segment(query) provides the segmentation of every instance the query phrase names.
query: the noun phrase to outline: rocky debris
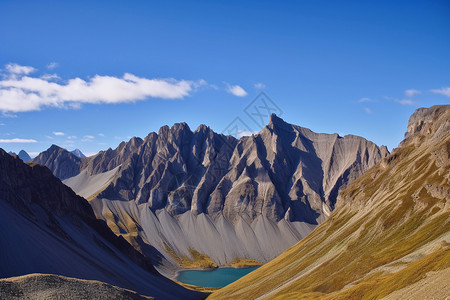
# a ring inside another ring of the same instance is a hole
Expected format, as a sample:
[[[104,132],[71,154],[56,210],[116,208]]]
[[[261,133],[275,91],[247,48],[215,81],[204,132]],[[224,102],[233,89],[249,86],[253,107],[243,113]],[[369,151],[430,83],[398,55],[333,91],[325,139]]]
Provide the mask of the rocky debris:
[[[132,291],[120,288],[112,285],[97,281],[77,279],[68,277],[48,274],[32,274],[12,278],[0,279],[0,299],[33,299],[37,300],[44,299],[109,299],[128,300],[153,299],[155,298],[142,296]]]

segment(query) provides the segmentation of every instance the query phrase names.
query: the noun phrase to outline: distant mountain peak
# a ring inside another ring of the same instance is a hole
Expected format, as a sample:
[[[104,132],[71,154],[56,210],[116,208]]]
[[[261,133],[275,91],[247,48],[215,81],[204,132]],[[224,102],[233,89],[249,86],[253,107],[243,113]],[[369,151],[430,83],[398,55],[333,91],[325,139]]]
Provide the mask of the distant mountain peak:
[[[77,157],[84,158],[86,157],[82,152],[81,150],[77,148],[78,149],[76,149],[70,152],[73,154],[77,156]]]
[[[23,162],[28,162],[32,159],[31,158],[27,152],[25,150],[21,150],[18,154],[19,158],[22,159]]]

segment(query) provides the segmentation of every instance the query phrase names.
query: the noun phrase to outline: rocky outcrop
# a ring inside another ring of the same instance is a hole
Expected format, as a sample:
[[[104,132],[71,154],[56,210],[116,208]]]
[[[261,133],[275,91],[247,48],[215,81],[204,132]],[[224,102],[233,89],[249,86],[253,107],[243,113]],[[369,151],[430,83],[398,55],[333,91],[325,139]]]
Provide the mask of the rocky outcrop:
[[[48,168],[35,164],[25,164],[16,156],[11,156],[0,148],[0,247],[2,255],[0,255],[0,278],[23,275],[31,273],[48,273],[93,280],[99,280],[124,288],[134,290],[145,295],[152,295],[158,298],[177,299],[181,297],[195,298],[200,295],[188,291],[158,274],[149,259],[137,251],[121,237],[116,236],[108,227],[105,222],[96,218],[92,209],[86,200],[78,196],[51,173]]]
[[[287,123],[273,114],[269,123],[259,134],[239,139],[215,133],[209,127],[202,125],[192,132],[185,122],[163,127],[156,133],[151,133],[144,139],[134,138],[113,150],[109,149],[83,161],[81,174],[64,181],[77,192],[88,198],[92,198],[91,203],[98,217],[104,219],[117,234],[123,234],[135,245],[139,242],[132,238],[138,236],[144,243],[139,246],[144,253],[145,243],[149,243],[171,260],[166,249],[172,249],[175,254],[189,256],[190,247],[209,256],[220,265],[229,263],[236,258],[244,258],[268,261],[306,235],[317,224],[324,221],[334,208],[338,192],[349,183],[388,154],[388,150],[358,136],[315,133],[308,129]],[[93,190],[82,185],[95,182],[97,188],[95,193],[87,194]],[[223,246],[226,242],[235,246]],[[161,226],[167,229],[156,230]],[[110,181],[105,184],[105,177]]]

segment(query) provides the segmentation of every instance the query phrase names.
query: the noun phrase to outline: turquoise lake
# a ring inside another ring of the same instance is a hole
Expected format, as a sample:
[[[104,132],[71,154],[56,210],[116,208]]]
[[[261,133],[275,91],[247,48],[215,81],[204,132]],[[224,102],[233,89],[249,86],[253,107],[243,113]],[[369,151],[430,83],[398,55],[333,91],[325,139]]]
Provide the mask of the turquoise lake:
[[[211,270],[184,270],[179,272],[176,278],[180,282],[193,285],[204,287],[223,287],[233,282],[247,274],[257,269],[259,267],[252,267],[248,268],[222,268]]]

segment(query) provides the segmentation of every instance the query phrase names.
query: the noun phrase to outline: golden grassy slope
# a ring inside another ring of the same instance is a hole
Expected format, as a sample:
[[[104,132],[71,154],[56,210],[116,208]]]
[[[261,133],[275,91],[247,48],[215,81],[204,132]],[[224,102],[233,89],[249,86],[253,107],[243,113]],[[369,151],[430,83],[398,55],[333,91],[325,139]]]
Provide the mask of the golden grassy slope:
[[[310,235],[272,261],[246,276],[212,294],[210,299],[254,299],[258,297],[274,299],[377,299],[410,285],[426,277],[427,272],[443,270],[450,267],[450,201],[449,197],[450,183],[449,155],[450,151],[450,137],[448,133],[443,139],[414,139],[404,145],[359,178],[340,194],[339,206],[329,219],[316,228]]]

